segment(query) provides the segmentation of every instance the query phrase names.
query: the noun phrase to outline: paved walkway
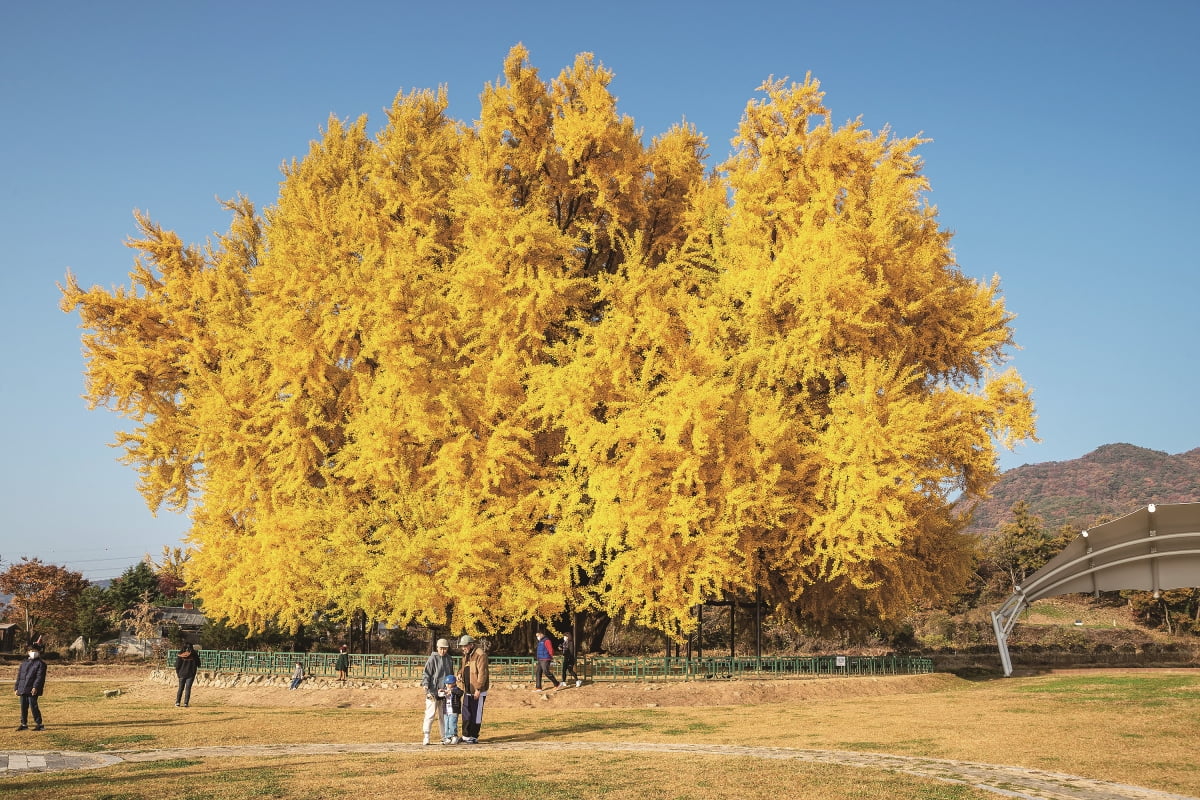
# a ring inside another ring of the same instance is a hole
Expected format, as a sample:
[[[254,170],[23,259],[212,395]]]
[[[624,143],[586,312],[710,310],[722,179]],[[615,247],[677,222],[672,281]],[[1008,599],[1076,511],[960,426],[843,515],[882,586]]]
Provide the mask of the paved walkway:
[[[1034,800],[1198,800],[1192,797],[1036,769],[924,757],[842,751],[699,744],[577,742],[560,743],[514,742],[497,741],[479,745],[482,752],[505,751],[664,753],[802,761],[887,770],[953,783],[969,785],[1001,796]],[[125,762],[147,762],[185,758],[226,759],[257,756],[326,755],[361,753],[426,752],[422,745],[411,743],[354,744],[350,743],[196,747],[140,751],[125,750],[96,753],[39,751],[0,752],[0,776],[38,772],[98,768]]]

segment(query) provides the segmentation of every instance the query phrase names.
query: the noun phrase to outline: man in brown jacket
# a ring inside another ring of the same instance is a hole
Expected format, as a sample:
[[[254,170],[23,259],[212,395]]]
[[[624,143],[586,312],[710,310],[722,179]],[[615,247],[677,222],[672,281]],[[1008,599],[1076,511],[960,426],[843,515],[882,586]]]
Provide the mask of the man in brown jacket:
[[[460,682],[465,694],[462,707],[462,733],[461,744],[477,744],[483,717],[484,705],[489,685],[489,669],[486,648],[470,636],[465,634],[460,638],[459,645],[463,653]]]

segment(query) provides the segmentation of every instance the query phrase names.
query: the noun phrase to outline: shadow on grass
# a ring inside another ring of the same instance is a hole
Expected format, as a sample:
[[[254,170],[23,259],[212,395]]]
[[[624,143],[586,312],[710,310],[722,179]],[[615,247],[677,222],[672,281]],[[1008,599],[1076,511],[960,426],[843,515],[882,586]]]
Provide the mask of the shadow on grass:
[[[148,726],[161,728],[178,726],[182,725],[187,726],[194,725],[196,720],[186,718],[182,717],[169,719],[157,718],[82,721],[69,721],[55,722],[54,728],[58,730],[65,730],[91,728],[102,728],[106,729],[135,726]],[[203,719],[204,723],[227,722],[248,719],[246,715],[218,715],[206,714]]]
[[[219,797],[231,796],[219,790],[228,786],[236,797],[288,797],[284,783],[294,769],[307,767],[320,768],[328,763],[319,759],[295,759],[282,763],[236,767],[223,766],[214,772],[204,759],[179,759],[145,764],[127,764],[105,770],[103,779],[91,771],[75,773],[38,773],[11,779],[17,787],[23,780],[44,797],[86,797],[92,800],[139,800],[156,795],[154,783],[172,779],[174,773],[214,781]],[[107,787],[117,791],[106,792]]]
[[[490,742],[524,742],[549,740],[576,734],[587,734],[602,731],[612,732],[638,730],[647,731],[652,730],[654,726],[647,722],[623,720],[581,718],[573,720],[558,721],[535,731],[507,734],[495,731],[509,726],[503,723],[491,727],[492,734],[488,736],[488,726],[485,721],[482,738]]]
[[[1006,678],[1001,670],[985,667],[973,666],[952,670],[949,672],[956,677],[974,683],[985,683]]]
[[[85,740],[55,732],[50,732],[48,737],[50,742],[58,749],[80,752],[103,752],[120,745],[141,744],[155,741],[158,737],[151,734],[134,734],[111,736],[98,739],[91,739]]]

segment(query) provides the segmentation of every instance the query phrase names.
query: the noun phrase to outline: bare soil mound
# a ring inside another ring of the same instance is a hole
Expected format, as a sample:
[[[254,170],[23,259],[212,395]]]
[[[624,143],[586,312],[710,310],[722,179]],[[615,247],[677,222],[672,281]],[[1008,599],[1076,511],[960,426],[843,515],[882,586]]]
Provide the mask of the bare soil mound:
[[[487,702],[492,708],[551,707],[560,709],[754,705],[802,701],[937,692],[967,684],[963,680],[949,674],[940,673],[927,675],[781,680],[743,680],[655,682],[603,682],[557,690],[536,691],[526,683],[492,685]],[[296,691],[289,690],[285,683],[270,685],[259,683],[233,687],[201,686],[196,689],[232,705],[272,706],[416,708],[423,703],[423,690],[413,685],[378,687],[367,682],[344,686],[325,679],[309,680]],[[173,676],[164,671],[150,676],[143,673],[140,682],[144,690],[174,690]]]

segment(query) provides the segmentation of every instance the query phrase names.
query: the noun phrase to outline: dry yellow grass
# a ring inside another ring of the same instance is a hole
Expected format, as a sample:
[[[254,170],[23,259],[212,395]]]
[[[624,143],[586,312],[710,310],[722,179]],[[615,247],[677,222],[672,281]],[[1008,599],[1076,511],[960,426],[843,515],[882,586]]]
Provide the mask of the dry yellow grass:
[[[777,800],[781,795],[802,800],[894,800],[898,798],[923,798],[927,800],[981,800],[995,796],[976,789],[886,772],[824,765],[800,765],[744,759],[698,759],[680,755],[666,756],[591,754],[487,754],[482,747],[471,751],[438,749],[427,755],[345,755],[334,758],[294,757],[239,759],[220,765],[202,759],[112,767],[102,773],[60,773],[9,779],[7,788],[57,800],[238,800],[261,797],[318,800],[341,797],[423,800],[438,796],[480,798],[578,800],[644,800],[651,797],[690,800],[733,798],[740,800]]]
[[[717,692],[706,685],[587,687],[543,698],[524,689],[498,687],[489,703],[483,738],[493,742],[641,742],[719,744],[878,752],[1016,765],[1200,796],[1200,770],[1193,751],[1200,736],[1200,673],[1096,671],[974,683],[948,676],[723,684]],[[480,748],[433,748],[376,755],[298,756],[227,759],[199,758],[116,766],[93,772],[9,777],[4,783],[53,798],[309,798],[347,796],[427,797],[436,792],[485,797],[569,797],[774,798],[783,793],[795,798],[979,798],[992,796],[974,789],[875,770],[706,755],[501,750]],[[286,689],[196,689],[191,709],[174,709],[172,688],[143,681],[127,682],[121,697],[103,698],[104,681],[63,681],[49,684],[45,708],[48,730],[35,740],[30,733],[0,732],[0,750],[145,750],[196,746],[326,742],[415,742],[419,736],[421,709],[417,691],[334,690],[289,693]]]

